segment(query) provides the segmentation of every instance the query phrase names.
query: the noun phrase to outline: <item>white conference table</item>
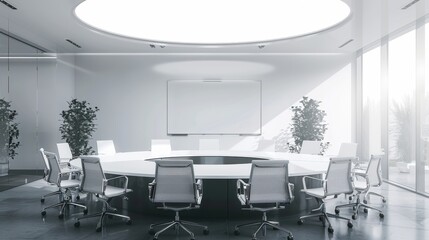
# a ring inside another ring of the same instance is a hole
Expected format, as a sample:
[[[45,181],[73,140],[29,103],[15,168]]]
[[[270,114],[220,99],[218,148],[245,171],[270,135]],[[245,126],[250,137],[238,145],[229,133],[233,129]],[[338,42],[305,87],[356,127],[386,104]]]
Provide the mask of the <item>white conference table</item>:
[[[329,163],[329,157],[318,155],[313,155],[278,152],[262,152],[240,151],[219,151],[185,150],[183,151],[173,151],[166,153],[153,153],[150,151],[126,152],[117,153],[113,155],[98,155],[102,166],[105,173],[110,174],[123,175],[139,177],[155,177],[155,162],[150,160],[164,158],[197,157],[243,158],[251,160],[253,159],[280,160],[289,160],[289,177],[310,175],[326,173]],[[205,164],[194,164],[194,170],[195,178],[200,179],[247,179],[250,177],[251,163],[227,164]],[[80,160],[71,161],[72,166],[80,168],[81,164]]]

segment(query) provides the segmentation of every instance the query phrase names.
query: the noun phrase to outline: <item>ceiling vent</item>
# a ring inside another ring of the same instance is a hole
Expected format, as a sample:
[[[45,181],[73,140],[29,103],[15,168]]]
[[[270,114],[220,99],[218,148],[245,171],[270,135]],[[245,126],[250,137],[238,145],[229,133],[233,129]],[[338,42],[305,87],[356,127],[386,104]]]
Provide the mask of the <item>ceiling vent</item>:
[[[400,9],[404,10],[408,9],[410,7],[420,1],[421,0],[413,0],[413,1],[409,3]]]
[[[354,39],[351,39],[347,41],[338,47],[338,48],[342,48],[350,43],[354,41]]]
[[[11,9],[13,10],[17,10],[17,8],[8,2],[4,0],[0,0],[0,4],[1,3],[5,5]]]
[[[78,48],[82,48],[80,45],[69,39],[66,39],[66,41]]]

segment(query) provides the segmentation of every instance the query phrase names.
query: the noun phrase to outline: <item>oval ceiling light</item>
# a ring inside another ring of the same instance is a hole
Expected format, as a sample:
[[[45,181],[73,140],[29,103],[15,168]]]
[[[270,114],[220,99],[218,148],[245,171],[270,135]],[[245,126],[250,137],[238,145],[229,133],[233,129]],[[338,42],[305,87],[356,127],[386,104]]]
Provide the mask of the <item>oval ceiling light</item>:
[[[341,0],[119,0],[87,0],[75,7],[75,15],[82,21],[93,28],[117,35],[152,42],[172,44],[219,45],[261,43],[276,41],[317,33],[333,27],[347,19],[350,14],[350,7]]]

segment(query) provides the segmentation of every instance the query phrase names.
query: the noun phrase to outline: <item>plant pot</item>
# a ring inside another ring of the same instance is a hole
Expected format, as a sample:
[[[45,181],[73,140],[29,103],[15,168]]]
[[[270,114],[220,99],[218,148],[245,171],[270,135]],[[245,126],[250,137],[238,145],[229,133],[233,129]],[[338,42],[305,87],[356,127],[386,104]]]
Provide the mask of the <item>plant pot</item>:
[[[6,176],[8,175],[9,167],[9,157],[0,156],[0,176]]]

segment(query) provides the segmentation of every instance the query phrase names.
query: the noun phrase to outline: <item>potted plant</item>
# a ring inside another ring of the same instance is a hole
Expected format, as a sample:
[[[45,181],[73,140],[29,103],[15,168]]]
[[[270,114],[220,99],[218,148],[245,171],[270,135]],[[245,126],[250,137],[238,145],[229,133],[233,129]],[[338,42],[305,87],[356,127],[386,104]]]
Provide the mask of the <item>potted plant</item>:
[[[61,112],[62,122],[59,129],[61,134],[62,139],[66,141],[69,144],[73,157],[78,157],[82,155],[88,155],[96,153],[89,144],[89,139],[91,139],[94,132],[95,132],[96,128],[95,119],[96,121],[96,113],[100,109],[97,107],[91,107],[87,101],[78,101],[76,98],[68,102],[69,109]]]
[[[320,109],[320,103],[322,102],[304,96],[300,101],[298,106],[292,106],[291,109],[293,113],[292,122],[287,130],[282,130],[276,140],[276,150],[281,150],[281,148],[290,152],[295,152],[299,153],[301,149],[302,143],[305,140],[320,141],[324,140],[324,135],[327,129],[327,124],[325,121],[326,112]],[[321,154],[327,149],[329,142],[321,144]]]
[[[11,109],[11,104],[12,103],[0,98],[0,176],[4,176],[8,175],[9,167],[9,160],[15,158],[17,154],[17,149],[21,143],[18,140],[19,136],[19,132],[18,125],[15,121],[17,114],[16,110]]]

